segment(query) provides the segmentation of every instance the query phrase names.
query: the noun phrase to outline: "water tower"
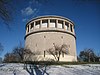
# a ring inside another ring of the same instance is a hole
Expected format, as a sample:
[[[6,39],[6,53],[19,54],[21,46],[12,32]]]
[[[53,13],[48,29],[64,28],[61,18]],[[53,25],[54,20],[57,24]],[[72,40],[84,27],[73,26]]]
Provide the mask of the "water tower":
[[[49,59],[54,59],[54,57],[46,52],[46,50],[53,47],[55,45],[53,44],[59,45],[66,44],[69,48],[68,47],[69,54],[61,55],[60,60],[61,61],[77,61],[76,48],[76,38],[74,29],[75,27],[74,23],[69,19],[61,16],[40,16],[35,18],[34,18],[27,23],[26,26],[25,44],[25,47],[29,48],[32,52],[36,52],[39,54],[36,54],[36,56],[38,59],[38,61],[47,61]]]

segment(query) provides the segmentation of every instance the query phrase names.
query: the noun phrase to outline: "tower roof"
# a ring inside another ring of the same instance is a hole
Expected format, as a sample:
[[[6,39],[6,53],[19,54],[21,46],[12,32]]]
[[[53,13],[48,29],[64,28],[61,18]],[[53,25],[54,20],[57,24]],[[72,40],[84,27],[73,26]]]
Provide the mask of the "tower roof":
[[[52,15],[43,15],[45,16],[40,16],[33,18],[26,23],[26,27],[31,21],[38,19],[45,18],[59,18],[64,19],[70,22],[74,25],[74,22],[67,18],[62,16]]]

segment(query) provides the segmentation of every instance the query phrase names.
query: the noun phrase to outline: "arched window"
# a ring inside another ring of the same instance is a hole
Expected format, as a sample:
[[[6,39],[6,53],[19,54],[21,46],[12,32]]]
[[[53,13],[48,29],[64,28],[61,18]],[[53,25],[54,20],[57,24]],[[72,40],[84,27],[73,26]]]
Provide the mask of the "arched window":
[[[29,28],[33,29],[34,27],[34,23],[35,22],[31,23],[31,27]]]
[[[39,28],[40,24],[40,21],[36,21],[35,24],[35,28]]]
[[[42,27],[46,27],[47,29],[48,20],[42,20]]]
[[[72,33],[73,31],[73,27],[70,23],[70,29]]]
[[[29,32],[29,24],[27,27],[27,32]]]
[[[63,24],[63,21],[62,20],[58,20],[58,28],[62,28]]]
[[[49,27],[54,27],[55,29],[56,20],[54,19],[50,19],[50,23]]]
[[[67,22],[65,22],[65,28],[67,31],[69,27],[69,23]]]

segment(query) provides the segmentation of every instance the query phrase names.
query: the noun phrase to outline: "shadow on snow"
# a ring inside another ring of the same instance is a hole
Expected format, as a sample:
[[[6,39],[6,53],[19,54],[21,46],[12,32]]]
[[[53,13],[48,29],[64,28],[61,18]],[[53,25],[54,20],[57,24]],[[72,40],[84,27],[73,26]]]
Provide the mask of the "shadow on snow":
[[[29,66],[25,66],[27,67],[25,68],[27,72],[31,75],[45,75],[43,74],[49,75],[46,71],[46,67],[48,66],[44,65],[44,69],[40,68],[39,66],[30,64]]]

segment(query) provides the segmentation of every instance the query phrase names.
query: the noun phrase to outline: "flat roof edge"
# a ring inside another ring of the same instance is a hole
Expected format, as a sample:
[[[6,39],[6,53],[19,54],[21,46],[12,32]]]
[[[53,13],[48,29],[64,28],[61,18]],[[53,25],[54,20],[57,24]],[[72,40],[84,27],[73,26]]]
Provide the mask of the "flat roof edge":
[[[59,18],[67,20],[73,24],[74,24],[74,22],[67,18],[62,16],[52,15],[45,15],[43,16],[38,16],[33,18],[27,22],[25,27],[26,29],[26,27],[31,21],[41,18],[45,18],[50,17]]]

